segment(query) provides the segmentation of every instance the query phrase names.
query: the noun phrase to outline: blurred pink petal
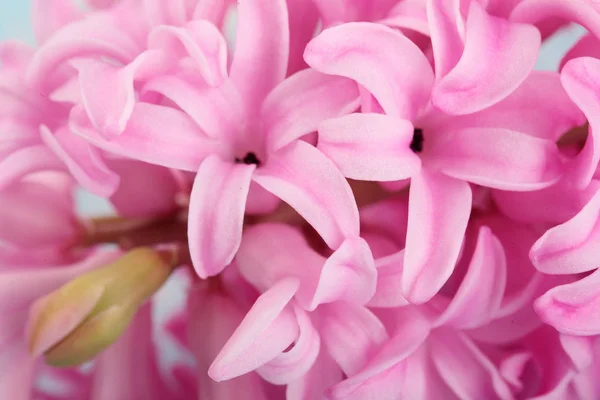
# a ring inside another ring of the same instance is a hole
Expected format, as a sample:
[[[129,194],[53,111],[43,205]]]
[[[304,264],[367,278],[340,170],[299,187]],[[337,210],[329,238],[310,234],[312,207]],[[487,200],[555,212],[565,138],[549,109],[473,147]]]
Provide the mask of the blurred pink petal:
[[[32,23],[37,43],[41,44],[47,40],[51,35],[63,26],[82,17],[82,13],[73,0],[33,0],[31,5],[32,13]]]
[[[63,171],[64,167],[52,152],[46,146],[40,145],[30,146],[19,149],[13,152],[0,161],[0,188],[5,188],[17,182],[26,175],[41,171]]]
[[[240,244],[243,222],[245,203],[255,166],[241,164],[237,165],[225,162],[214,156],[210,156],[201,165],[196,176],[190,199],[189,219],[193,222],[188,225],[188,233],[190,252],[195,269],[199,276],[203,278],[217,274],[232,261]]]
[[[342,372],[326,350],[321,348],[319,355],[312,367],[304,376],[297,380],[288,384],[286,391],[286,400],[311,400],[324,399],[323,394],[327,388],[342,380]]]
[[[348,237],[355,237],[359,235],[359,228],[358,211],[349,185],[331,161],[315,148],[304,142],[298,141],[282,149],[271,156],[266,165],[256,170],[253,180],[289,204],[309,223],[313,226],[329,246],[335,249]],[[328,191],[322,191],[325,186]]]
[[[567,63],[571,60],[576,58],[585,57],[592,57],[597,59],[600,58],[600,39],[593,35],[594,34],[587,33],[574,45],[570,48],[561,61],[560,65],[559,70],[562,70]]]
[[[413,139],[414,128],[411,122],[380,114],[351,114],[340,118],[328,120],[322,123],[319,129],[318,149],[335,162],[345,176],[356,180],[395,181],[413,177],[421,169],[421,159],[411,150],[410,145]]]
[[[415,303],[422,303],[427,301],[436,294],[452,273],[460,252],[470,212],[472,196],[470,188],[467,183],[443,175],[439,173],[422,170],[420,174],[412,178],[410,193],[410,203],[404,264],[402,280],[402,292],[409,301]]]
[[[388,115],[411,120],[429,101],[433,79],[433,72],[427,60],[418,47],[403,35],[384,26],[370,23],[348,23],[324,31],[309,43],[305,52],[305,59],[310,66],[324,73],[343,76],[355,80],[373,94]]]
[[[377,269],[377,284],[375,293],[367,305],[370,307],[401,307],[409,304],[405,297],[403,296],[401,288],[402,276],[404,260],[404,250],[393,254],[386,257],[380,258],[375,261]]]

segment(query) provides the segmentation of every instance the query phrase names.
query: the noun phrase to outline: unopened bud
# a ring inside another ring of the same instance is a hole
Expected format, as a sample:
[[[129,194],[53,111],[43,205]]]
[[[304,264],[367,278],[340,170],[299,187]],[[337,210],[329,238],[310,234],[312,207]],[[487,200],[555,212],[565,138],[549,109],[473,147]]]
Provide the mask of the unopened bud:
[[[43,354],[48,364],[60,367],[74,366],[90,360],[118,339],[127,327],[140,306],[164,284],[176,264],[174,253],[169,251],[159,251],[149,248],[137,248],[113,263],[80,276],[48,295],[36,301],[30,311],[28,327],[28,343],[30,351],[34,356]]]

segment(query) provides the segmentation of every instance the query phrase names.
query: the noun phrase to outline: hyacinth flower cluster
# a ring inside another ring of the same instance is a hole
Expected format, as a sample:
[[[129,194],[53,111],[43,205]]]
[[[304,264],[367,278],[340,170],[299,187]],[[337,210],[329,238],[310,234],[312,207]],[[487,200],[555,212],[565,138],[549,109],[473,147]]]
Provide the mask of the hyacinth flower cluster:
[[[600,179],[600,29],[600,3],[588,0],[134,0],[34,0],[32,7],[36,47],[10,40],[0,44],[0,400],[233,400],[425,400],[600,399]],[[586,28],[586,34],[568,51],[556,72],[534,70],[542,44],[572,23]],[[74,194],[82,189],[105,199],[114,207],[111,215],[92,217],[77,212]],[[175,295],[183,301],[162,311]]]

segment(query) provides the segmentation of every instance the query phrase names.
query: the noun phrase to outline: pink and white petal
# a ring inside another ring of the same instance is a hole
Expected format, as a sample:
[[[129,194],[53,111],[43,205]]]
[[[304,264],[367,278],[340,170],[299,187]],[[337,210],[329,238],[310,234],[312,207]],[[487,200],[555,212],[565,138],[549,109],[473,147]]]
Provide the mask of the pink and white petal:
[[[80,98],[94,127],[105,137],[112,138],[119,136],[125,129],[136,102],[136,94],[134,88],[134,81],[144,76],[151,76],[164,70],[163,65],[167,64],[168,60],[164,54],[158,51],[148,51],[143,53],[125,67],[116,67],[100,60],[89,59],[75,60],[70,63],[79,71],[79,78]]]
[[[432,99],[434,105],[449,114],[458,115],[469,114],[486,108],[505,98],[524,81],[535,65],[541,44],[540,32],[534,26],[512,22],[489,15],[477,1],[471,1],[466,24],[464,52],[455,67],[437,83],[433,90]]]
[[[562,333],[579,336],[588,336],[600,334],[600,269],[590,275],[575,282],[553,288],[536,300],[535,309],[542,321],[552,326]]]
[[[70,0],[34,0],[31,6],[32,14],[32,24],[37,44],[42,44],[55,32],[71,22],[79,19],[83,16],[83,12],[79,9],[74,1]]]
[[[409,304],[402,292],[401,281],[402,283],[402,274],[404,262],[404,249],[394,254],[376,260],[377,276],[377,284],[375,293],[367,305],[370,307],[380,307],[390,308],[401,307]]]
[[[321,318],[321,323],[319,330],[323,343],[331,355],[346,375],[353,375],[357,372],[378,352],[382,345],[388,341],[389,337],[383,324],[374,314],[365,307],[343,302],[338,302],[320,306],[319,311]]]
[[[600,127],[600,87],[600,74],[598,70],[600,66],[600,60],[588,57],[571,60],[564,67],[561,73],[561,80],[564,87],[571,98],[583,112],[586,116],[590,125],[589,133],[584,147],[569,167],[569,175],[575,186],[581,189],[589,184],[598,166],[600,159],[600,141],[596,136]]]
[[[144,85],[144,93],[155,92],[166,97],[173,102],[192,119],[201,128],[204,133],[212,138],[219,138],[226,141],[240,136],[246,121],[244,116],[242,102],[236,89],[228,81],[216,89],[208,87],[202,82],[195,82],[173,75],[164,74],[151,80]]]
[[[366,304],[374,295],[377,283],[377,273],[372,254],[368,245],[363,238],[347,238],[340,246],[327,260],[322,269],[314,292],[310,298],[297,297],[299,302],[306,310],[313,311],[321,304],[343,301],[360,305]]]
[[[510,16],[510,20],[522,23],[531,24],[540,24],[553,17],[558,17],[562,20],[566,20],[570,22],[580,24],[597,37],[600,37],[600,13],[594,5],[594,1],[550,0],[523,0],[515,7]]]
[[[288,78],[275,88],[266,98],[261,110],[261,116],[262,126],[267,136],[267,147],[274,151],[309,133],[317,131],[321,122],[330,118],[338,117],[354,111],[359,107],[359,95],[357,83],[346,78],[323,74],[313,69],[305,69]]]
[[[35,54],[27,70],[27,81],[34,86],[42,85],[61,64],[73,58],[92,55],[116,60],[117,62],[126,63],[134,59],[141,50],[133,39],[116,24],[114,20],[107,15],[102,15],[94,18],[87,18],[70,24],[57,31]]]
[[[110,197],[110,201],[119,215],[130,218],[167,215],[177,209],[176,195],[180,192],[181,188],[176,181],[172,172],[166,168],[129,159],[115,159],[106,161],[111,169],[119,176],[122,183]]]
[[[299,328],[295,313],[288,305],[298,288],[298,279],[288,278],[280,281],[257,299],[255,303],[219,353],[209,369],[209,376],[218,382],[236,377],[252,371],[272,360],[282,353],[298,338]]]
[[[60,128],[53,134],[45,125],[40,128],[42,138],[47,146],[55,155],[59,159],[65,164],[69,171],[84,188],[97,195],[103,197],[108,197],[112,195],[119,185],[120,177],[106,165],[97,149],[80,137],[75,135],[66,127]]]
[[[592,57],[600,60],[600,39],[592,34],[588,33],[581,38],[576,44],[572,46],[562,60],[558,71],[562,70],[566,63],[573,59],[583,57]]]
[[[553,141],[537,138],[518,132],[505,129],[489,128],[466,128],[447,133],[446,137],[425,150],[425,162],[429,162],[446,175],[480,185],[503,190],[526,191],[542,189],[556,183],[560,178],[563,171],[561,156],[557,146]]]
[[[243,278],[252,285],[260,292],[266,291],[278,281],[287,277],[294,277],[299,279],[300,283],[296,297],[307,303],[310,298],[315,292],[323,265],[326,259],[311,248],[307,242],[300,229],[281,223],[263,223],[247,228],[244,232],[239,250],[236,256],[236,264]]]
[[[254,176],[254,181],[293,207],[321,236],[328,245],[335,250],[346,238],[359,236],[359,220],[358,211],[351,188],[343,176],[331,161],[314,147],[303,141],[297,141],[271,155],[266,165],[258,168]],[[324,187],[329,189],[323,192]]]
[[[522,84],[510,95],[498,103],[484,110],[470,115],[455,117],[450,121],[446,121],[457,127],[476,127],[503,128],[528,134],[543,139],[557,141],[563,134],[571,129],[585,124],[586,120],[585,116],[568,95],[562,85],[560,75],[552,71],[532,71]],[[548,100],[548,93],[553,93],[552,99]]]
[[[323,347],[312,367],[304,376],[297,380],[288,384],[286,391],[286,400],[325,400],[324,393],[326,389],[341,381],[343,377],[343,374],[339,367],[333,359]]]
[[[299,332],[298,337],[292,348],[276,357],[257,369],[257,373],[264,379],[269,382],[278,385],[291,383],[300,379],[309,371],[314,364],[319,354],[321,342],[319,333],[311,321],[309,314],[305,311],[298,307],[293,307],[297,320]]]
[[[27,146],[15,151],[0,161],[0,189],[8,187],[22,178],[32,173],[48,171],[64,171],[65,167],[55,155],[44,145]]]
[[[429,325],[424,317],[409,312],[406,316],[415,317],[404,320],[391,339],[384,344],[376,355],[370,359],[365,366],[350,377],[330,389],[329,394],[332,399],[351,399],[356,400],[365,398],[366,394],[375,390],[382,395],[382,399],[390,400],[397,399],[401,389],[398,384],[398,380],[404,375],[406,366],[405,360],[416,352],[429,335]]]
[[[189,22],[183,27],[178,27],[162,25],[153,30],[148,39],[149,48],[159,49],[166,53],[166,58],[178,59],[189,55],[194,62],[194,67],[198,69],[201,75],[209,86],[217,86],[223,83],[227,75],[227,44],[224,37],[216,26],[206,20],[194,20]]]
[[[596,255],[600,248],[600,190],[595,194],[576,216],[561,225],[556,226],[548,230],[531,248],[530,257],[536,268],[542,272],[552,274],[571,274],[593,270],[600,267],[600,263]]]
[[[220,273],[233,259],[241,243],[245,205],[252,176],[255,169],[254,165],[236,164],[225,162],[215,156],[210,156],[201,164],[195,179],[190,199],[188,231],[188,236],[191,258],[197,274],[203,279]]]
[[[230,73],[231,78],[244,100],[246,112],[251,115],[258,111],[267,94],[285,78],[288,65],[290,40],[288,10],[285,0],[246,0],[238,3],[238,21],[234,53]]]
[[[319,21],[319,12],[313,0],[287,0],[287,4],[289,17],[290,43],[289,48],[289,56],[287,72],[287,77],[308,67],[303,58],[304,49],[308,43],[313,37],[317,29],[317,25]]]
[[[112,140],[107,140],[95,130],[84,109],[80,106],[74,107],[71,112],[69,128],[74,133],[82,137],[101,149],[122,156],[170,168],[192,171],[197,171],[203,160],[211,154],[220,153],[221,147],[219,143],[206,137],[198,127],[186,114],[173,108],[145,103],[137,103],[125,130],[120,136]]]
[[[408,223],[404,265],[402,279],[402,290],[405,297],[412,303],[424,303],[433,297],[441,288],[453,271],[460,253],[471,209],[472,196],[469,184],[441,174],[423,169],[411,182]]]
[[[448,306],[436,321],[436,325],[451,325],[461,329],[467,329],[482,326],[494,317],[501,305],[506,284],[506,259],[502,245],[488,227],[482,227],[479,232],[476,248],[469,265],[468,270],[458,290]]]
[[[460,0],[426,0],[426,13],[429,23],[429,27],[435,64],[435,76],[438,81],[449,73],[456,65],[459,61],[464,51],[464,39],[465,33],[464,18],[460,11]]]
[[[305,60],[312,67],[324,73],[343,76],[355,80],[373,94],[388,115],[404,119],[412,120],[420,110],[426,106],[429,101],[434,78],[432,69],[427,59],[416,45],[406,37],[390,28],[378,24],[358,22],[345,24],[327,29],[309,43],[305,52]]]
[[[566,354],[567,354],[578,371],[582,371],[591,366],[594,360],[594,356],[596,337],[585,337],[561,334],[559,337],[560,342]]]
[[[411,122],[384,115],[367,113],[365,114],[352,114],[338,118],[328,120],[322,123],[319,130],[318,148],[335,163],[346,177],[359,180],[380,181],[396,181],[412,177],[421,170],[421,159],[411,150],[410,145],[413,138],[414,128]]]
[[[513,399],[512,394],[508,385],[504,380],[495,366],[468,337],[461,333],[457,333],[449,330],[443,330],[435,333],[431,338],[431,357],[437,370],[442,378],[458,397],[462,399]]]

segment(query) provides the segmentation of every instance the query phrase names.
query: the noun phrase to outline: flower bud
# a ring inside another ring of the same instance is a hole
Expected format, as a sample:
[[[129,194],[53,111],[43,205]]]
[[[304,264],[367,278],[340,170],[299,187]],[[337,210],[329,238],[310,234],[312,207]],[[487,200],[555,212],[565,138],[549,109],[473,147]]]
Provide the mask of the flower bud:
[[[63,367],[77,365],[92,359],[116,340],[127,327],[140,306],[164,284],[176,264],[176,258],[173,252],[156,250],[149,248],[138,248],[128,253],[118,260],[104,267],[82,275],[46,296],[36,301],[30,311],[28,327],[28,343],[30,351],[34,356],[43,354],[47,363],[54,366]]]

